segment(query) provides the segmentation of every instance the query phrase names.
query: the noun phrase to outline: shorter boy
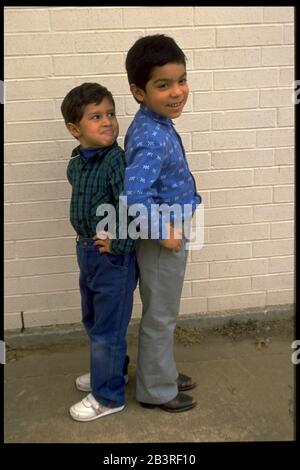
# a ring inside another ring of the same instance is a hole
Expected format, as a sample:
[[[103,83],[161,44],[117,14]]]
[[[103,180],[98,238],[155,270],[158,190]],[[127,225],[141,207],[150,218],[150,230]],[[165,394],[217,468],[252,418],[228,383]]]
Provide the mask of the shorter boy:
[[[73,419],[79,421],[90,421],[123,410],[125,406],[125,375],[128,361],[126,354],[126,331],[131,316],[133,301],[133,294],[137,280],[137,271],[134,250],[134,241],[128,237],[124,239],[118,239],[118,222],[116,226],[117,238],[104,240],[104,245],[100,249],[94,245],[93,238],[96,234],[96,226],[103,217],[97,215],[97,208],[102,204],[111,204],[118,211],[119,195],[122,191],[125,168],[125,159],[123,150],[119,147],[116,141],[119,132],[114,100],[111,93],[104,87],[96,83],[84,83],[70,91],[63,100],[61,110],[68,130],[80,143],[73,151],[67,169],[67,176],[72,188],[72,194],[70,210],[70,220],[77,234],[77,259],[80,270],[79,282],[81,295],[82,319],[90,341],[90,373],[76,378],[77,389],[91,392],[81,401],[70,407],[70,413]]]

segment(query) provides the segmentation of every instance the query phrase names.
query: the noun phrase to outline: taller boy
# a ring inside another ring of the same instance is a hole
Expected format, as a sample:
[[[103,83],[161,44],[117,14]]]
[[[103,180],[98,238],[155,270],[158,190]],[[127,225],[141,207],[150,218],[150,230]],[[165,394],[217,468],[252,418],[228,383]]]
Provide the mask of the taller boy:
[[[143,204],[148,210],[149,220],[151,224],[151,204],[181,205],[190,204],[192,214],[202,198],[196,191],[195,181],[189,170],[181,139],[175,129],[172,120],[180,116],[186,103],[189,92],[187,80],[185,55],[173,39],[164,35],[153,35],[138,39],[128,52],[126,60],[126,68],[131,91],[140,108],[128,130],[125,139],[125,151],[127,166],[125,173],[124,192],[129,207],[133,204]],[[166,226],[161,217],[157,239],[138,239],[136,246],[137,259],[140,271],[140,292],[143,305],[142,319],[140,323],[136,397],[141,404],[148,407],[159,406],[166,411],[186,411],[195,406],[196,402],[190,395],[181,392],[194,388],[195,384],[191,378],[177,371],[173,351],[173,335],[178,314],[187,258],[185,246],[186,240],[174,227],[175,217],[172,224]]]

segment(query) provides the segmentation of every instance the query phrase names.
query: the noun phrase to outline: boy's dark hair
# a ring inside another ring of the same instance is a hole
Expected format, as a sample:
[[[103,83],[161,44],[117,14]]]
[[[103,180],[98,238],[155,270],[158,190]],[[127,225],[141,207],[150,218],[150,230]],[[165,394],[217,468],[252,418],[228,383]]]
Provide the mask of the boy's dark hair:
[[[97,83],[84,83],[69,91],[65,97],[61,105],[61,111],[64,118],[65,124],[69,123],[78,124],[82,118],[84,113],[84,109],[86,105],[93,103],[100,104],[105,97],[110,100],[115,109],[115,103],[113,97],[111,93],[108,89],[101,85]]]
[[[134,84],[145,91],[146,83],[150,80],[152,69],[157,66],[163,66],[169,63],[179,63],[186,66],[186,58],[183,52],[173,38],[160,34],[146,36],[137,40],[127,53],[126,62],[126,67],[129,84]]]

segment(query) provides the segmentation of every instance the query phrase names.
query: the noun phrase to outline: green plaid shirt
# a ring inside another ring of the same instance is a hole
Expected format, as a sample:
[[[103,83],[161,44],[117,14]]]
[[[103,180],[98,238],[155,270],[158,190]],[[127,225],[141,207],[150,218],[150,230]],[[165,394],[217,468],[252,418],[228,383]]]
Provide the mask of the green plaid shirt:
[[[72,195],[70,207],[70,219],[71,223],[78,235],[91,238],[96,234],[96,229],[97,223],[107,215],[99,216],[96,215],[97,207],[101,204],[110,204],[114,206],[116,211],[116,233],[118,236],[118,220],[119,196],[123,189],[123,183],[126,163],[124,152],[115,142],[112,146],[101,149],[99,149],[93,157],[87,159],[80,153],[80,145],[74,149],[71,155],[71,159],[67,168],[67,176],[68,180],[72,186]],[[113,254],[118,255],[130,253],[134,248],[135,241],[128,237],[125,239],[120,239],[116,238],[111,240],[110,249]],[[127,220],[129,225],[130,219]]]

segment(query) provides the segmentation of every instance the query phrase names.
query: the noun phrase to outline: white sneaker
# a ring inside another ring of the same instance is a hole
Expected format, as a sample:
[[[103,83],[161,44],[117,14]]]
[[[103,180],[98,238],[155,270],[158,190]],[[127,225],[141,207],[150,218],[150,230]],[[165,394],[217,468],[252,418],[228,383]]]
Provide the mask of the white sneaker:
[[[87,373],[83,375],[76,378],[75,383],[77,389],[81,391],[90,392],[92,391],[90,380],[90,373]],[[125,374],[124,376],[125,384],[128,384],[128,374]]]
[[[105,416],[121,411],[125,408],[125,404],[121,406],[113,408],[110,408],[100,404],[94,397],[90,392],[82,401],[81,401],[70,407],[69,411],[72,418],[77,421],[85,422],[92,421]]]
[[[75,383],[77,389],[81,391],[84,391],[89,392],[93,389],[91,389],[90,377],[90,373],[87,373],[83,375],[76,378]]]

